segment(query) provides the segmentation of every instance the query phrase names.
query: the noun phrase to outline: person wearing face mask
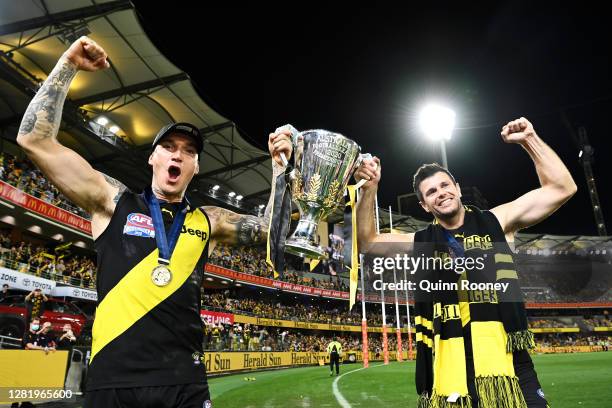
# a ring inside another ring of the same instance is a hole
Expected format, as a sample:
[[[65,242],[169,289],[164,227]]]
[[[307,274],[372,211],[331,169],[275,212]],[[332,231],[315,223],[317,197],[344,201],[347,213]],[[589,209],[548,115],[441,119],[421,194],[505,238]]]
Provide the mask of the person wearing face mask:
[[[25,333],[23,341],[24,350],[40,350],[45,352],[45,354],[55,351],[55,343],[53,337],[50,333],[51,324],[48,321],[41,325],[40,319],[37,317],[33,317],[30,323],[28,332]],[[30,402],[25,401],[20,403],[16,402],[11,404],[11,408],[33,408],[35,405]]]
[[[40,324],[40,320],[37,318],[33,318],[30,323],[29,327],[29,331],[25,333],[23,345],[27,349],[29,345],[33,346],[36,342],[38,333],[41,327]]]
[[[46,353],[51,351],[55,351],[55,344],[53,336],[50,333],[51,324],[47,321],[41,326],[39,318],[33,318],[31,322],[29,331],[26,334],[24,342],[26,350],[42,350]]]
[[[110,67],[105,50],[88,37],[81,37],[63,54],[26,109],[17,137],[18,144],[51,182],[73,202],[91,214],[92,235],[98,255],[97,293],[98,303],[92,333],[93,341],[86,383],[85,408],[109,408],[126,406],[155,407],[162,401],[177,408],[212,407],[205,366],[197,356],[202,355],[203,329],[199,311],[204,267],[209,251],[218,243],[247,246],[266,245],[272,199],[262,217],[238,214],[220,207],[194,207],[185,195],[189,183],[198,172],[204,141],[198,127],[186,122],[171,123],[163,127],[153,139],[148,164],[152,170],[151,184],[141,193],[130,191],[120,182],[97,171],[82,157],[59,142],[57,138],[63,105],[72,81],[79,70],[96,71]],[[289,160],[292,152],[289,130],[270,133],[268,142],[274,181],[285,172],[281,153]],[[271,199],[275,193],[275,183],[271,184]]]

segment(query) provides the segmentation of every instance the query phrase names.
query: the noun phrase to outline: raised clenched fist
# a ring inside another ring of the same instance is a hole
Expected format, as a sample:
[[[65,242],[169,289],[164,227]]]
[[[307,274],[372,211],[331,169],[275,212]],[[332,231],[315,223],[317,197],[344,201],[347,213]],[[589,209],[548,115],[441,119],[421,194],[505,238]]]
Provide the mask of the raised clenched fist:
[[[509,122],[502,128],[501,135],[503,139],[506,143],[522,143],[528,138],[537,135],[532,125],[526,118],[522,117],[520,118]]]
[[[291,132],[288,130],[284,130],[273,133],[270,133],[269,136],[268,145],[270,154],[277,164],[284,165],[280,156],[281,152],[284,154],[286,159],[290,160],[293,149],[291,141]]]
[[[91,72],[111,67],[107,59],[107,55],[103,48],[96,43],[96,42],[85,36],[82,36],[74,42],[64,54],[64,57],[76,66],[80,70],[89,71]]]
[[[373,187],[377,187],[381,177],[381,170],[380,159],[375,156],[370,159],[364,159],[363,161],[355,173],[354,177],[358,182],[363,179],[368,181],[361,187],[366,190]]]

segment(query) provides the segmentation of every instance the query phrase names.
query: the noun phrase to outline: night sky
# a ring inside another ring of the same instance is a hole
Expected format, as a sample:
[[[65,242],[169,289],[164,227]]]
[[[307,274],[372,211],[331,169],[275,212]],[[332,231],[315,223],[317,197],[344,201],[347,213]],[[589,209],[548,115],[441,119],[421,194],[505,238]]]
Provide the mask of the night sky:
[[[202,98],[217,111],[236,123],[245,137],[263,149],[269,132],[288,122],[299,129],[322,128],[342,133],[358,142],[363,150],[381,157],[383,174],[379,195],[380,206],[397,208],[396,195],[412,192],[412,175],[420,164],[440,160],[439,148],[420,135],[417,122],[418,111],[426,102],[437,101],[455,109],[458,125],[447,147],[449,167],[461,185],[478,187],[492,206],[507,202],[539,185],[531,159],[519,146],[503,144],[499,131],[507,121],[523,116],[531,120],[540,136],[562,157],[578,184],[579,192],[550,219],[524,232],[597,235],[582,165],[578,162],[579,147],[561,118],[564,113],[572,127],[585,126],[595,153],[594,171],[609,232],[612,228],[612,195],[609,188],[612,177],[607,165],[612,159],[609,122],[612,115],[612,64],[609,19],[602,9],[564,9],[553,3],[536,9],[526,3],[509,2],[479,7],[397,8],[393,7],[332,9],[321,5],[305,8],[241,8],[188,6],[162,7],[151,1],[134,1],[141,23],[153,42],[172,62],[191,76]]]

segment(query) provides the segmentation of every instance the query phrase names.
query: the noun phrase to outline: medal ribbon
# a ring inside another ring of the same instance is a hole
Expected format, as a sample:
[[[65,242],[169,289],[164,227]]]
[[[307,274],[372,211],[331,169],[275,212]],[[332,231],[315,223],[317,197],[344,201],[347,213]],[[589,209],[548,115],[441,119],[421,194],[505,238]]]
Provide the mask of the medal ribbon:
[[[155,232],[155,238],[159,252],[158,261],[161,264],[169,265],[172,254],[173,253],[185,219],[187,210],[187,199],[183,197],[177,213],[174,217],[168,236],[166,234],[160,207],[159,201],[153,193],[150,187],[147,187],[144,192],[144,198],[149,208],[152,219]]]
[[[443,228],[443,232],[445,237],[447,241],[448,246],[451,251],[451,256],[455,258],[462,258],[465,256],[465,252],[463,246],[460,244],[458,242],[450,232]]]

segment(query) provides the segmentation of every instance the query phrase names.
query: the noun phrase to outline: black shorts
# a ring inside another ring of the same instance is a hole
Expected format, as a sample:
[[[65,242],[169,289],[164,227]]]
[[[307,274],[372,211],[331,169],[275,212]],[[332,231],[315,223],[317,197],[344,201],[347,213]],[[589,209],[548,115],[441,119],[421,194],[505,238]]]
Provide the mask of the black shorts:
[[[524,350],[513,353],[513,362],[515,373],[518,378],[520,388],[522,392],[528,408],[548,408],[548,405],[536,374],[532,360],[528,352]],[[469,393],[472,398],[473,407],[478,408],[478,400],[474,378],[474,369],[472,361],[469,356],[465,356],[468,360],[466,366],[467,366],[468,386]]]
[[[85,397],[84,408],[211,408],[210,395],[207,383],[195,383],[193,384],[184,384],[165,386],[155,386],[128,388],[116,388],[95,390],[86,392]]]
[[[532,360],[529,354],[526,350],[524,350],[513,353],[514,367],[515,373],[519,380],[519,384],[528,407],[529,408],[547,408],[548,406],[545,396],[536,374]]]

